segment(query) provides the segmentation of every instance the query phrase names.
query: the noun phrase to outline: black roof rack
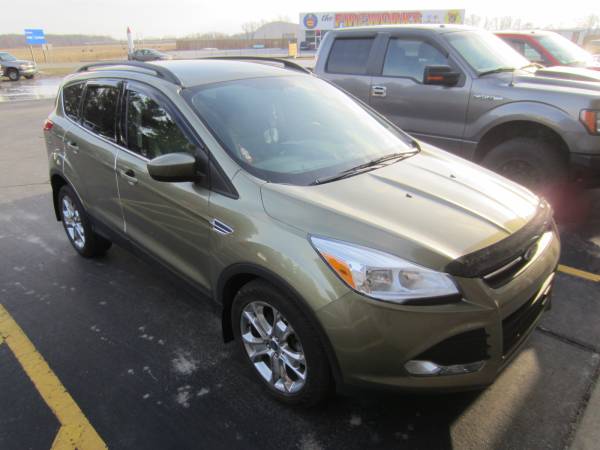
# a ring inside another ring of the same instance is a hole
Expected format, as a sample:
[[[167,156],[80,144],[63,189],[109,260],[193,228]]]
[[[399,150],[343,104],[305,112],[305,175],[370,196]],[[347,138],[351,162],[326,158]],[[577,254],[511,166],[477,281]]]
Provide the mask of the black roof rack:
[[[286,59],[282,58],[269,57],[253,56],[214,56],[210,57],[203,57],[198,59],[225,60],[232,60],[253,61],[271,63],[277,63],[282,64],[286,68],[310,74],[312,73],[310,70],[296,63]]]
[[[167,68],[163,66],[137,61],[130,61],[126,60],[124,61],[111,61],[99,62],[87,64],[79,68],[77,72],[84,72],[94,68],[117,66],[127,66],[134,67],[153,72],[159,77],[165,80],[181,86],[182,84],[178,77],[171,71]]]

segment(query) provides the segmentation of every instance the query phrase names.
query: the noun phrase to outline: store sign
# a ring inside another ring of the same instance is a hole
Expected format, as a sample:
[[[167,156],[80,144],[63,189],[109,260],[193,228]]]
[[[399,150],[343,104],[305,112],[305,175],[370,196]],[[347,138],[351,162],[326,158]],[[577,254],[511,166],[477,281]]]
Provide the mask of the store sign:
[[[320,12],[322,13],[300,13],[300,24],[301,28],[305,30],[326,29],[326,30],[334,28],[335,20],[335,13]]]
[[[460,24],[464,23],[465,10],[454,9],[452,10],[424,10],[400,11],[356,12],[303,13],[300,14],[300,25],[303,30],[313,30],[317,29],[324,30],[361,26],[405,24],[419,24],[423,23],[438,24],[444,23],[451,24]]]

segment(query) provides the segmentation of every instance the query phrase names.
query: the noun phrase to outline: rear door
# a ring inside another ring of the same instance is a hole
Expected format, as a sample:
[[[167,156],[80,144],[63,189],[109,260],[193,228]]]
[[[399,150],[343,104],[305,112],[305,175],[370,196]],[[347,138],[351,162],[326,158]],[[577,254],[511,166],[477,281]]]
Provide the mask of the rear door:
[[[370,105],[402,129],[418,138],[450,151],[460,153],[461,149],[471,84],[470,80],[442,47],[427,35],[419,34],[398,34],[390,34],[381,56],[380,72],[372,80],[370,96]],[[424,70],[427,65],[447,65],[461,73],[459,84],[451,87],[430,85],[423,84]]]
[[[119,147],[116,140],[116,129],[119,99],[121,94],[121,81],[109,80],[100,79],[86,82],[79,117],[72,116],[74,123],[65,134],[65,150],[64,167],[65,173],[75,188],[87,211],[92,217],[118,229],[122,228],[123,220],[117,189],[115,174],[115,165]]]
[[[125,232],[130,239],[144,250],[205,290],[210,289],[208,239],[210,230],[209,203],[209,190],[198,183],[186,182],[173,183],[156,181],[149,176],[146,163],[155,157],[174,152],[187,152],[194,155],[205,150],[172,104],[156,90],[140,83],[128,82],[123,96],[121,136],[123,146],[127,149],[120,152],[116,167],[119,191],[125,218]]]
[[[367,103],[368,103],[371,83],[370,67],[370,63],[376,43],[376,35],[372,33],[367,35],[356,35],[339,37],[335,37],[331,45],[324,68],[324,78],[328,80]]]

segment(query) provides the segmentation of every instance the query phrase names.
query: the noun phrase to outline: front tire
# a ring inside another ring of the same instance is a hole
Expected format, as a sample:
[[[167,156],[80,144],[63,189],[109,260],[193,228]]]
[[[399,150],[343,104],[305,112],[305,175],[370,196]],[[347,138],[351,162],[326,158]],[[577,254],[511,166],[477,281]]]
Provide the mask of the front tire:
[[[497,145],[489,151],[482,163],[486,167],[538,193],[545,193],[566,182],[568,177],[567,162],[561,155],[555,144],[547,140],[528,137],[516,137],[503,142]]]
[[[9,69],[8,69],[6,74],[10,81],[18,81],[20,78],[20,74],[18,70],[13,68]]]
[[[66,185],[60,189],[58,197],[61,220],[69,241],[78,253],[85,258],[92,258],[104,255],[110,247],[112,243],[94,232],[91,226],[90,221],[81,203],[75,194],[72,188]]]
[[[243,286],[235,297],[232,307],[232,321],[235,338],[239,344],[242,356],[253,372],[267,389],[277,400],[292,405],[313,406],[323,401],[332,390],[332,378],[326,354],[313,326],[293,300],[263,280],[254,280]]]

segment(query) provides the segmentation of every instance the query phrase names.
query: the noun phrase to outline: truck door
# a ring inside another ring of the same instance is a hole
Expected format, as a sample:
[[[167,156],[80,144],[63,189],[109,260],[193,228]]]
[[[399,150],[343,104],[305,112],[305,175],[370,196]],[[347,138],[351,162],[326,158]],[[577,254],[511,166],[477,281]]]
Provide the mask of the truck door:
[[[462,149],[462,141],[465,124],[471,81],[462,73],[457,85],[451,87],[423,84],[424,70],[426,66],[450,66],[456,71],[461,72],[460,67],[450,59],[447,52],[437,43],[422,35],[399,35],[392,34],[382,55],[383,59],[380,73],[372,77],[370,96],[370,105],[405,131],[416,137],[444,149],[460,154]]]
[[[369,95],[371,84],[371,76],[368,69],[372,49],[376,40],[375,35],[359,36],[354,36],[337,38],[333,41],[325,64],[323,77],[365,102],[369,103]]]

